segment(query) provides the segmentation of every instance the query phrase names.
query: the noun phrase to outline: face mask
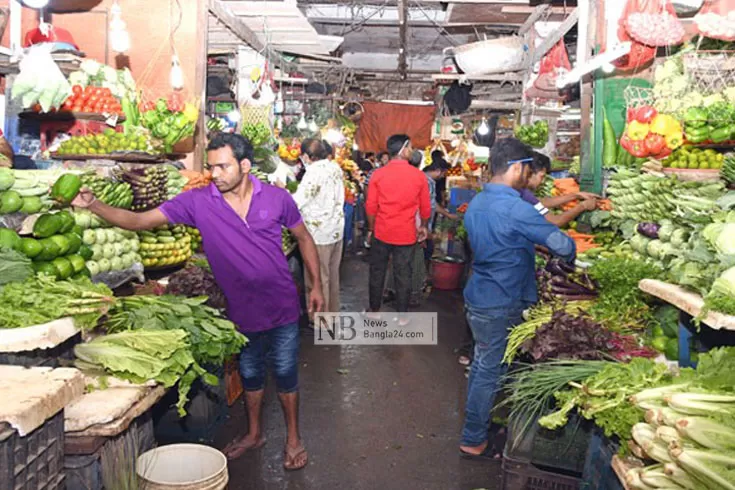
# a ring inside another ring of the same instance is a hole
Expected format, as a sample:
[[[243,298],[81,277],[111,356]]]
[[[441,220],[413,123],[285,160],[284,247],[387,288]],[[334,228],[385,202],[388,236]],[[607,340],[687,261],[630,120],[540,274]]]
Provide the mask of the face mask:
[[[419,150],[414,150],[410,156],[408,162],[415,166],[421,165],[420,164],[422,160],[422,152]]]

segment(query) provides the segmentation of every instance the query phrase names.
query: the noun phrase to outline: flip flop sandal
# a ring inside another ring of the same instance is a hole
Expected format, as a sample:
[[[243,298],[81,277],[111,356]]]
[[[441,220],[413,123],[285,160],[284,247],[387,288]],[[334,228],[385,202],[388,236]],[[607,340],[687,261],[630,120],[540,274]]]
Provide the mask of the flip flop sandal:
[[[234,460],[238,459],[248,452],[254,450],[256,450],[264,446],[267,440],[263,437],[257,441],[255,445],[243,449],[243,444],[234,441],[229,443],[221,452],[226,456],[228,460]],[[230,456],[230,454],[235,452],[239,453],[235,456]]]
[[[477,461],[494,461],[498,459],[499,454],[493,450],[492,444],[488,444],[486,448],[479,454],[474,454],[466,452],[460,449],[459,452],[462,459]]]
[[[284,450],[284,469],[288,471],[296,471],[302,469],[308,465],[308,454],[305,448],[301,445],[296,451],[295,453],[289,454],[288,448]],[[295,461],[299,459],[301,455],[305,455],[304,463],[300,466],[295,466]],[[293,465],[289,466],[289,461],[293,462]]]
[[[471,360],[468,356],[460,355],[458,359],[458,363],[463,366],[468,366],[471,364]]]

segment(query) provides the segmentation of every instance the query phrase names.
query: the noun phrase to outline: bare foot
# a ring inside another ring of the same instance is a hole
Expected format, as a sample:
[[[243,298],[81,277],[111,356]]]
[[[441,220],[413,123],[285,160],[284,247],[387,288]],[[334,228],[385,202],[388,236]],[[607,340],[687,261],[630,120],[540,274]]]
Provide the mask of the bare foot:
[[[488,446],[489,442],[485,442],[485,443],[479,446],[466,446],[460,445],[460,451],[465,454],[475,456],[479,456],[485,451]]]
[[[284,451],[284,469],[291,471],[298,470],[304,468],[308,462],[308,455],[302,443],[300,441],[297,446],[293,447],[287,445]]]
[[[257,449],[261,447],[265,444],[266,440],[264,437],[252,436],[249,434],[238,438],[237,438],[230,442],[222,451],[229,460],[233,460],[239,458],[246,452],[253,449]]]

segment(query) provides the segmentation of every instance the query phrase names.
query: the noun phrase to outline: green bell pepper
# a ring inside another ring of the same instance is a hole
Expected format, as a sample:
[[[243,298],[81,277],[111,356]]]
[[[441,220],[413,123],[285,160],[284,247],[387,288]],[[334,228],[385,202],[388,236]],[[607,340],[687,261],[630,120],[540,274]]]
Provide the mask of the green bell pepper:
[[[707,122],[708,118],[707,110],[706,112],[703,108],[693,107],[688,109],[684,116],[684,121],[687,126],[694,128],[699,128],[705,126]]]
[[[720,143],[725,141],[729,139],[731,134],[731,128],[728,124],[728,126],[723,126],[718,128],[711,133],[710,137],[714,143]]]
[[[710,138],[710,132],[709,128],[705,127],[697,128],[693,128],[687,125],[686,130],[686,137],[689,142],[694,143],[700,143],[705,141]]]
[[[155,126],[155,133],[159,135],[160,138],[164,138],[168,135],[170,131],[169,127],[165,124],[164,123],[160,123]]]

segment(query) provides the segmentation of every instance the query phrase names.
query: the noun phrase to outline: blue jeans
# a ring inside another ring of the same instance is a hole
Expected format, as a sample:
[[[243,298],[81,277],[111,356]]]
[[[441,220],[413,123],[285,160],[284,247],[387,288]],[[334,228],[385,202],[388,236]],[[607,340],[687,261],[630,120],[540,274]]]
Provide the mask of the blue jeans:
[[[474,356],[469,377],[467,398],[465,410],[465,420],[462,433],[461,445],[473,447],[479,446],[487,441],[491,414],[496,394],[500,387],[500,380],[508,367],[501,362],[506,348],[509,329],[521,323],[523,307],[483,309],[477,309],[467,306],[467,319],[475,341]]]
[[[244,390],[249,391],[259,391],[265,388],[266,374],[266,365],[271,365],[276,381],[278,393],[290,393],[298,390],[298,364],[299,342],[299,325],[295,323],[264,331],[245,334],[249,340],[241,352],[239,364]]]

